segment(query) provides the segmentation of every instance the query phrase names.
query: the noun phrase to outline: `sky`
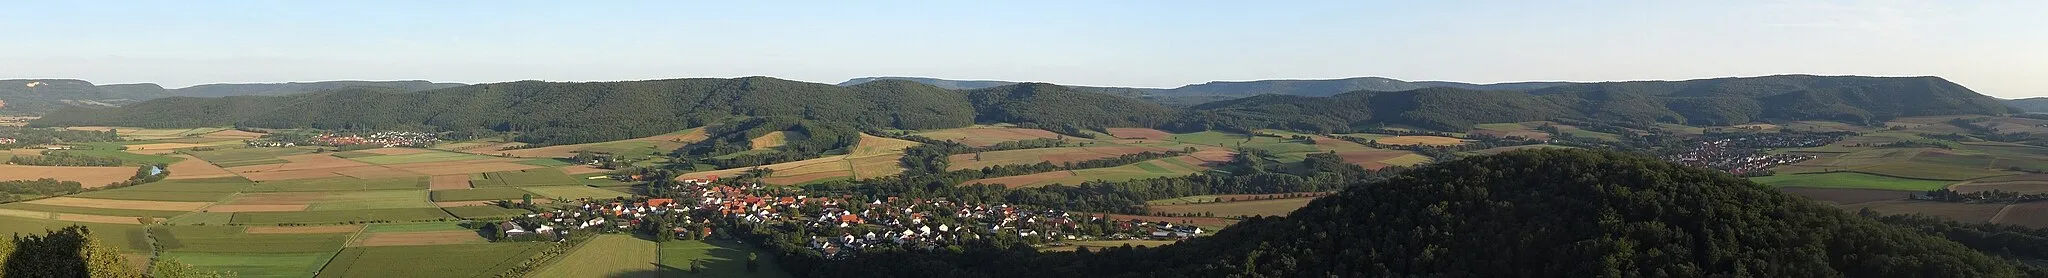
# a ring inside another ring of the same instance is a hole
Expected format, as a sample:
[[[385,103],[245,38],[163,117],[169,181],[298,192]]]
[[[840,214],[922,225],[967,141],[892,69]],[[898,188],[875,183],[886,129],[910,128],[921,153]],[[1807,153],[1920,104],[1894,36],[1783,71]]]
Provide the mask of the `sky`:
[[[1940,76],[1988,95],[2008,98],[2048,96],[2048,15],[2048,1],[1235,1],[1030,1],[13,1],[0,16],[0,29],[13,33],[0,40],[0,78],[76,78],[103,84],[150,82],[174,88],[198,84],[341,80],[424,80],[477,83],[524,80],[595,81],[761,76],[825,83],[867,76],[902,76],[1046,82],[1070,85],[1164,87],[1223,80],[1312,79],[1376,76],[1408,80],[1442,80],[1467,82],[1668,80],[1782,74]]]

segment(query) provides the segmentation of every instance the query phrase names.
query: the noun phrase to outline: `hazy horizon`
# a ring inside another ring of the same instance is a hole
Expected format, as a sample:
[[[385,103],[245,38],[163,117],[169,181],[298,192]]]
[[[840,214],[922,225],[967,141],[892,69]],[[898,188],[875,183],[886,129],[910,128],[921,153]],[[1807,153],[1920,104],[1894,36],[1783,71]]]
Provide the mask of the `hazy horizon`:
[[[554,5],[542,2],[413,2],[285,3],[207,2],[70,2],[15,5],[23,11],[0,18],[0,25],[23,31],[0,48],[0,78],[77,78],[100,84],[155,83],[171,89],[211,83],[270,83],[339,80],[425,80],[439,82],[484,83],[524,80],[595,81],[761,76],[830,84],[857,77],[906,76],[967,80],[1035,81],[1071,85],[1167,88],[1213,81],[1382,77],[1414,81],[1501,82],[1671,80],[1787,74],[1942,77],[1994,97],[2020,98],[2046,95],[2048,68],[2048,19],[2033,15],[2048,8],[2048,2],[1824,1],[1770,1],[1646,3],[1619,1],[1520,2],[1486,1],[1439,3],[1321,1],[1276,3],[1157,1],[1117,2],[1051,1],[992,3],[918,2],[858,3],[694,3],[638,2],[601,5]]]

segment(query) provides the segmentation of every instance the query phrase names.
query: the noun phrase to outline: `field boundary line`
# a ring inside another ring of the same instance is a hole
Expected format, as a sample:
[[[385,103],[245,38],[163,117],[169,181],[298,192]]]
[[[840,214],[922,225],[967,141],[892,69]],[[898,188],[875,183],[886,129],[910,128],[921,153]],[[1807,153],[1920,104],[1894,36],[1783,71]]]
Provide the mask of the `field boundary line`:
[[[2002,220],[2007,217],[2012,210],[2014,210],[2017,204],[2008,204],[2001,207],[2002,208],[1987,221],[1988,223],[1997,224]]]

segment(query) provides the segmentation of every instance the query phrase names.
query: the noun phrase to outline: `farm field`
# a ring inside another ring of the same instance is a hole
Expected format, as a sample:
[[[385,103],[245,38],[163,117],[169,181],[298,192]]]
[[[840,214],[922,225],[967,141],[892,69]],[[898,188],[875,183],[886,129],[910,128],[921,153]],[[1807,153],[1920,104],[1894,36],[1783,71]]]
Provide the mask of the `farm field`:
[[[1378,143],[1393,145],[1416,145],[1445,146],[1458,145],[1463,144],[1465,140],[1455,138],[1435,136],[1392,136],[1375,139],[1373,140]]]
[[[1162,140],[1170,138],[1174,136],[1173,134],[1155,129],[1143,128],[1106,128],[1111,136],[1121,139],[1143,139]]]
[[[436,202],[471,201],[506,200],[520,200],[525,196],[532,193],[516,188],[496,187],[498,188],[486,188],[439,190],[431,191],[431,199]]]
[[[309,277],[315,275],[336,253],[332,251],[323,252],[289,253],[224,253],[169,251],[162,256],[175,259],[202,269],[233,272],[239,277]]]
[[[1904,200],[1919,191],[1904,191],[1869,189],[1817,188],[1807,187],[1781,187],[1781,191],[1795,194],[1807,197],[1817,201],[1839,205],[1853,204],[1878,201]]]
[[[248,233],[243,227],[229,226],[162,226],[152,228],[152,234],[156,236],[157,243],[167,250],[172,251],[220,253],[294,253],[331,252],[341,249],[349,237],[350,233],[274,233],[256,234]]]
[[[969,127],[926,131],[911,134],[937,140],[949,140],[971,146],[984,147],[1003,142],[1045,138],[1059,138],[1064,137],[1052,132],[1039,129],[1031,129],[1011,127],[978,125]]]
[[[979,169],[991,166],[1004,165],[1035,164],[1042,162],[1048,162],[1056,165],[1068,162],[1076,162],[1146,152],[1160,152],[1175,151],[1163,148],[1120,146],[1089,146],[1085,147],[1069,147],[1026,149],[962,154],[958,154],[948,157],[949,163],[948,170]]]
[[[138,167],[97,167],[75,166],[40,166],[0,164],[0,180],[34,180],[44,178],[52,178],[64,181],[77,181],[85,188],[99,188],[117,182],[124,181],[135,175],[138,170]]]
[[[978,184],[1003,184],[1013,188],[1036,187],[1054,184],[1076,185],[1082,182],[1095,180],[1118,181],[1161,177],[1182,176],[1209,170],[1202,161],[1186,156],[1145,161],[1123,166],[1065,171],[1058,171],[1026,175],[981,179],[964,182],[960,185]]]
[[[70,150],[57,150],[53,152],[75,155],[118,158],[122,161],[122,166],[133,166],[167,164],[178,162],[180,158],[151,154],[146,154],[124,151],[120,147],[105,143],[70,144],[77,148]],[[162,153],[159,151],[145,151],[155,153]]]
[[[547,168],[514,171],[490,172],[482,174],[483,180],[471,180],[470,185],[480,188],[491,187],[547,186],[568,185],[578,185],[582,183],[558,169]]]
[[[461,161],[484,159],[492,158],[494,157],[454,152],[434,151],[430,151],[424,152],[405,154],[389,154],[348,158],[360,162],[379,165],[438,162]]]
[[[503,208],[491,205],[473,205],[469,206],[465,206],[443,207],[442,209],[453,216],[464,219],[474,219],[505,218],[532,213],[533,212],[523,209],[519,209]],[[540,200],[535,201],[540,203]]]
[[[1284,216],[1306,205],[1316,198],[1291,198],[1286,199],[1247,201],[1195,204],[1173,205],[1155,205],[1149,207],[1149,211],[1179,214],[1192,213],[1212,213],[1217,217],[1264,216]]]
[[[659,264],[664,273],[658,273],[663,277],[680,277],[693,274],[679,272],[688,270],[692,261],[698,261],[702,267],[702,273],[694,274],[706,277],[791,277],[783,272],[770,254],[758,254],[759,271],[753,272],[746,271],[745,264],[749,254],[765,253],[739,242],[714,240],[708,241],[684,240],[676,240],[659,243]]]
[[[286,148],[262,148],[249,147],[245,148],[226,148],[210,151],[185,151],[188,155],[208,161],[221,167],[233,167],[272,164],[279,164],[288,162],[277,157],[308,154],[314,153],[314,149],[302,147]]]
[[[324,211],[403,208],[429,208],[434,207],[428,200],[427,192],[423,190],[363,190],[359,191],[301,192],[244,193],[220,204],[231,205],[304,205],[308,211]]]
[[[398,208],[394,209],[378,209],[323,211],[261,212],[234,212],[229,223],[236,224],[265,224],[288,223],[313,224],[328,224],[352,222],[380,221],[403,222],[421,220],[446,220],[454,218],[441,209],[437,208]]]
[[[761,180],[766,183],[792,185],[840,179],[851,179],[857,176],[864,178],[897,174],[903,171],[897,160],[902,157],[902,149],[920,144],[912,141],[872,136],[863,134],[860,140],[849,154],[830,156],[798,161],[761,166],[775,171],[769,176]],[[736,168],[730,169],[694,172],[679,175],[677,179],[707,179],[713,176],[735,176],[751,168]]]
[[[199,179],[229,177],[236,177],[236,174],[218,166],[203,160],[198,159],[189,155],[180,154],[171,156],[182,159],[178,162],[167,165],[166,170],[171,172],[171,176],[165,178],[167,179]]]
[[[349,243],[351,247],[366,246],[410,246],[484,243],[488,242],[475,231],[465,230],[456,230],[452,231],[425,231],[403,232],[384,232],[366,233],[355,241]]]
[[[435,277],[453,273],[474,274],[481,276],[493,275],[508,270],[541,249],[546,243],[495,243],[428,246],[400,246],[352,247],[344,249],[325,265],[316,277]]]
[[[1750,178],[1751,181],[1763,184],[1782,187],[1854,188],[1917,191],[1922,191],[1942,188],[1951,182],[1947,181],[1909,179],[1850,172],[1833,172],[1831,173],[1805,174],[1783,174]]]
[[[102,208],[49,205],[30,203],[9,203],[0,205],[0,209],[70,214],[104,216],[116,216],[130,218],[144,217],[151,218],[170,218],[190,212],[188,211],[138,210],[134,209]]]
[[[261,192],[293,192],[316,191],[346,191],[369,190],[404,190],[425,189],[428,181],[423,177],[364,179],[345,177],[256,182],[246,191]]]
[[[151,248],[146,240],[144,226],[128,224],[115,224],[67,221],[48,219],[25,218],[0,212],[0,234],[9,235],[20,234],[24,235],[33,234],[40,234],[51,230],[55,230],[74,225],[84,226],[93,231],[93,237],[98,239],[105,243],[115,246],[126,252],[147,252]]]
[[[1983,223],[1988,222],[2006,206],[2006,204],[1977,204],[1899,200],[1892,201],[1877,201],[1843,205],[1839,207],[1846,211],[1856,211],[1867,208],[1882,214],[1908,214],[1917,213],[1940,217],[1966,223]]]
[[[531,277],[659,277],[660,247],[657,243],[627,235],[599,235],[578,246],[571,252],[532,273]]]
[[[1537,129],[1538,127],[1549,122],[1541,121],[1533,122],[1503,123],[1483,124],[1475,125],[1471,133],[1476,134],[1482,134],[1499,137],[1519,137],[1531,139],[1544,140],[1551,139],[1552,135]]]
[[[544,196],[549,198],[566,199],[579,199],[583,198],[600,199],[609,199],[617,197],[630,197],[631,194],[592,187],[579,185],[574,185],[570,186],[550,186],[522,187],[521,189],[535,193],[537,199]]]
[[[706,138],[702,128],[693,128],[681,131],[647,137],[615,141],[583,144],[563,145],[511,150],[500,150],[501,146],[482,145],[476,146],[462,146],[456,149],[450,149],[474,154],[493,155],[501,154],[524,158],[565,158],[572,157],[578,152],[583,151],[611,153],[621,155],[628,159],[643,158],[652,154],[664,153],[692,142],[700,141]]]

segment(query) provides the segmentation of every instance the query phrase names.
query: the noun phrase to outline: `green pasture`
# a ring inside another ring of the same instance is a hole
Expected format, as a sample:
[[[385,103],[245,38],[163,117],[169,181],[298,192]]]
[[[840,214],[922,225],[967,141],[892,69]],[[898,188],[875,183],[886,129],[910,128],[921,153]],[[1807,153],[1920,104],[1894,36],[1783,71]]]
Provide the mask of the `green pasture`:
[[[531,257],[548,243],[493,243],[486,244],[356,247],[346,248],[329,261],[316,277],[441,277],[453,274],[489,276],[504,272]]]

